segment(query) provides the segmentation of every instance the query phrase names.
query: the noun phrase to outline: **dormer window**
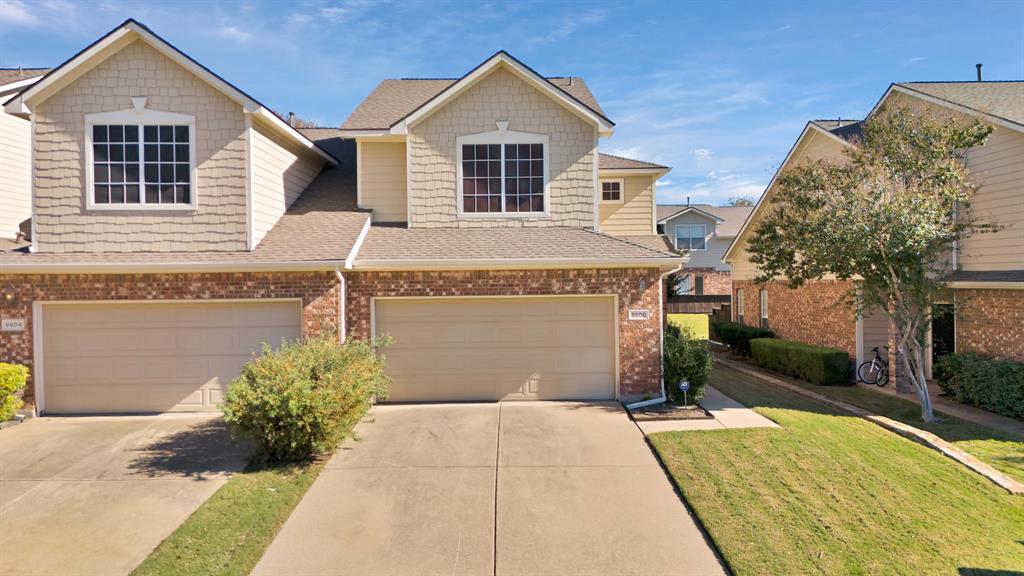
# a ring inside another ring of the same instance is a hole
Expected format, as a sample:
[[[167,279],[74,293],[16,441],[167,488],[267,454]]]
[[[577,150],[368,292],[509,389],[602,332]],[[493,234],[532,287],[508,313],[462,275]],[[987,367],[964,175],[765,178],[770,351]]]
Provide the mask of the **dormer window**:
[[[546,191],[548,180],[548,138],[544,135],[519,133],[510,131],[499,131],[491,133],[471,135],[457,138],[458,157],[459,213],[468,216],[544,216],[547,208]]]
[[[623,186],[624,182],[621,178],[614,180],[601,180],[601,202],[609,204],[619,204],[623,203]]]
[[[128,110],[94,114],[86,116],[87,184],[87,206],[91,209],[117,209],[122,210],[145,209],[194,209],[195,203],[195,130],[193,117],[174,113],[147,110],[143,106]]]

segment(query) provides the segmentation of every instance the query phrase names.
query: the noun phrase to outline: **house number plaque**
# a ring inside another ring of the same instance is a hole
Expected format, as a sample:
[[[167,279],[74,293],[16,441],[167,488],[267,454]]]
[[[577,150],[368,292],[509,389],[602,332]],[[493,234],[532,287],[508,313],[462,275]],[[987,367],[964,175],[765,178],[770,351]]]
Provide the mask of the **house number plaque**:
[[[628,320],[651,320],[651,313],[649,309],[632,309],[628,311]]]

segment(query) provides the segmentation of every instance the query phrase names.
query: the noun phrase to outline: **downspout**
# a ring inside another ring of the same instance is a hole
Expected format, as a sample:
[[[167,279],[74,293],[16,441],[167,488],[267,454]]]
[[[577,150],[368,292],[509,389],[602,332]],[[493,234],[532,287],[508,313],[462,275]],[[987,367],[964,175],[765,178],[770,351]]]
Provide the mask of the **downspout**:
[[[684,264],[679,264],[678,266],[663,273],[659,277],[659,316],[660,320],[659,327],[660,340],[659,357],[663,365],[664,349],[664,281],[667,276],[681,270]],[[626,410],[632,410],[666,402],[667,398],[664,374],[661,380],[661,393],[659,397],[626,405]]]
[[[341,271],[340,267],[335,266],[335,272],[339,282],[339,316],[340,320],[339,333],[339,339],[340,343],[344,343],[347,337],[346,299],[346,283],[345,278]]]

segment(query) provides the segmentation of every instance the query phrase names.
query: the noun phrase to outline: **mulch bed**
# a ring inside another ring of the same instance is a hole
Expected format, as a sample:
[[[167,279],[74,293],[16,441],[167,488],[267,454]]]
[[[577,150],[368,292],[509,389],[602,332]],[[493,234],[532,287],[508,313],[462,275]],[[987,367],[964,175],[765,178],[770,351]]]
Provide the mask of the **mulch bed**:
[[[691,405],[685,406],[666,403],[635,409],[629,412],[634,420],[641,421],[678,420],[709,419],[714,419],[711,414],[698,405]]]

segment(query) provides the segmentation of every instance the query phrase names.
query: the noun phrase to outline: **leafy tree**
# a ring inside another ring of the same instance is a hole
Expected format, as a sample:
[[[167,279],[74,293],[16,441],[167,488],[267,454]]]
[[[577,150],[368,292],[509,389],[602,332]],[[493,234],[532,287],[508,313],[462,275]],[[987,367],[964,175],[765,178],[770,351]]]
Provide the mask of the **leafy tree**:
[[[751,207],[755,205],[754,201],[751,197],[747,196],[739,196],[730,198],[726,204],[726,206],[741,207]]]
[[[878,308],[886,314],[893,327],[897,359],[921,401],[923,421],[935,421],[924,375],[926,337],[936,293],[944,288],[951,272],[950,257],[953,245],[973,234],[995,231],[999,227],[983,221],[972,212],[970,202],[978,187],[970,182],[965,160],[966,151],[985,143],[993,128],[977,120],[969,122],[903,108],[883,109],[863,125],[863,135],[845,150],[845,157],[838,162],[812,161],[791,168],[779,175],[777,192],[749,242],[750,259],[759,267],[758,283],[783,277],[791,288],[830,274],[841,280],[855,279],[855,286],[843,300],[860,317]]]

